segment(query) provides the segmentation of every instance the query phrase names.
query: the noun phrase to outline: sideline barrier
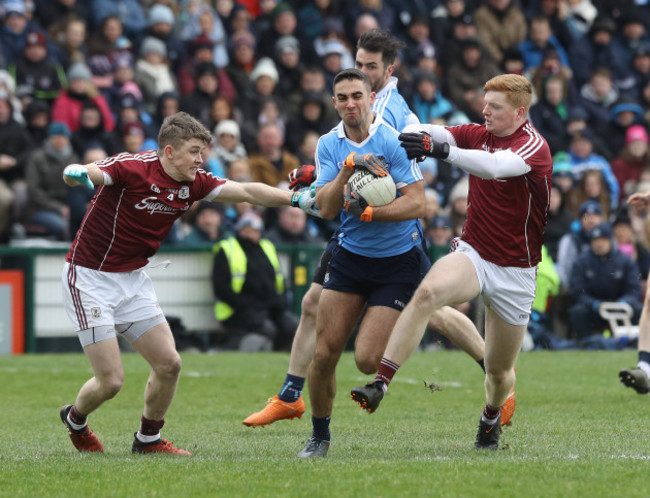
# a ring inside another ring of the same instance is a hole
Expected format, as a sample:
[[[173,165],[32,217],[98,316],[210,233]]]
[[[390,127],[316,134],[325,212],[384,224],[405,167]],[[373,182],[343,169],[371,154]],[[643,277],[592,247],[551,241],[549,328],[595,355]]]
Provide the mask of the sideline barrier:
[[[51,345],[63,339],[78,347],[78,341],[63,308],[61,293],[61,273],[68,244],[58,247],[14,247],[0,246],[0,270],[11,270],[12,275],[22,277],[23,289],[10,291],[23,297],[23,309],[11,305],[12,328],[22,324],[24,328],[22,349],[26,352],[35,352],[51,350]],[[162,308],[166,315],[179,317],[188,330],[207,332],[219,330],[219,324],[213,316],[214,298],[211,281],[213,254],[210,249],[184,247],[162,246],[157,255],[158,259],[170,259],[173,263],[166,269],[151,269],[147,271],[153,282]],[[278,255],[288,286],[290,304],[295,312],[299,314],[302,297],[309,287],[316,266],[325,244],[304,246],[277,245]],[[5,315],[4,307],[9,305],[9,295],[0,281],[0,314]],[[0,354],[4,354],[3,346],[4,342],[0,342]],[[0,326],[4,325],[5,319],[0,319]],[[21,345],[17,342],[11,346],[15,348]],[[7,352],[23,352],[17,350]]]

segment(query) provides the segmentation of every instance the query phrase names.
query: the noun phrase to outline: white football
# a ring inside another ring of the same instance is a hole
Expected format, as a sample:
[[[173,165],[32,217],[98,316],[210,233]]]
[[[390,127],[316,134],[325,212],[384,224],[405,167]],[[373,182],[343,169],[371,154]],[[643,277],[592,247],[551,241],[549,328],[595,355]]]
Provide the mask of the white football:
[[[370,206],[382,206],[388,204],[394,200],[396,196],[396,186],[391,176],[381,177],[376,177],[366,170],[359,170],[354,172],[348,181],[348,185],[351,191],[361,195],[367,201]]]

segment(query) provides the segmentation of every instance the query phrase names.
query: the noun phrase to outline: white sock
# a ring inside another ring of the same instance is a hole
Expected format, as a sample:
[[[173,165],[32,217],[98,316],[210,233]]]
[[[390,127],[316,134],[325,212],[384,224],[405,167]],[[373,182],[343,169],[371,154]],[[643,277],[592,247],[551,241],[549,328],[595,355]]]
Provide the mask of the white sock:
[[[80,425],[76,424],[71,420],[69,412],[68,411],[67,420],[67,421],[69,425],[73,430],[78,431],[79,431],[85,428],[87,424],[87,423]]]
[[[159,433],[155,435],[151,436],[152,435],[143,435],[139,430],[136,435],[137,439],[141,442],[145,443],[149,443],[154,442],[161,438]]]
[[[642,361],[640,361],[637,366],[639,368],[644,371],[646,375],[650,378],[650,364],[646,362]]]

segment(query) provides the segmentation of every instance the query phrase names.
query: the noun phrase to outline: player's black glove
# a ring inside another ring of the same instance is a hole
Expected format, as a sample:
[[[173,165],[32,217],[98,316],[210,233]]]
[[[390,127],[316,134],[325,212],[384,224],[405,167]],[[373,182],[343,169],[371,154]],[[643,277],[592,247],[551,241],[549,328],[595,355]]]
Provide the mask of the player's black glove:
[[[416,159],[420,161],[424,160],[425,156],[432,157],[438,159],[445,159],[449,156],[450,148],[449,144],[445,142],[437,142],[426,132],[420,133],[401,133],[398,138],[402,142],[401,145],[405,150],[409,159]]]
[[[314,165],[303,165],[298,168],[293,169],[288,175],[290,183],[289,184],[290,189],[295,191],[305,187],[309,187],[316,179],[316,169]]]
[[[388,171],[385,167],[385,160],[375,155],[377,154],[371,153],[358,154],[355,152],[351,152],[346,158],[343,164],[343,166],[348,168],[353,171],[364,169],[370,172],[374,177],[384,177],[389,175]]]
[[[344,204],[345,211],[361,220],[361,221],[368,222],[372,221],[373,211],[373,207],[369,205],[363,196],[351,190],[349,185],[345,184],[343,192]]]

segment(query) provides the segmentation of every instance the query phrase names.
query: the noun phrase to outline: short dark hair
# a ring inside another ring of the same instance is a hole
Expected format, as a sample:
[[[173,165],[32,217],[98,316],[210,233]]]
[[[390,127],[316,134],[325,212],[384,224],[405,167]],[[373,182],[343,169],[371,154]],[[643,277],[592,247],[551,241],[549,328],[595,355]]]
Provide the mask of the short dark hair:
[[[390,30],[383,30],[378,28],[374,28],[364,32],[360,37],[357,43],[357,50],[362,49],[371,52],[378,52],[382,54],[382,61],[386,68],[394,63],[397,55],[400,50],[407,46],[405,43],[392,37]]]
[[[158,154],[162,156],[165,146],[170,145],[175,148],[180,148],[183,143],[193,138],[199,139],[206,144],[210,143],[212,139],[210,132],[197,120],[185,112],[178,112],[165,118],[159,132],[158,139]]]
[[[358,69],[354,68],[350,68],[342,71],[337,74],[334,79],[332,88],[334,94],[334,89],[337,83],[343,80],[358,80],[363,82],[365,87],[366,87],[370,93],[372,90],[370,81],[368,77],[365,73]]]

